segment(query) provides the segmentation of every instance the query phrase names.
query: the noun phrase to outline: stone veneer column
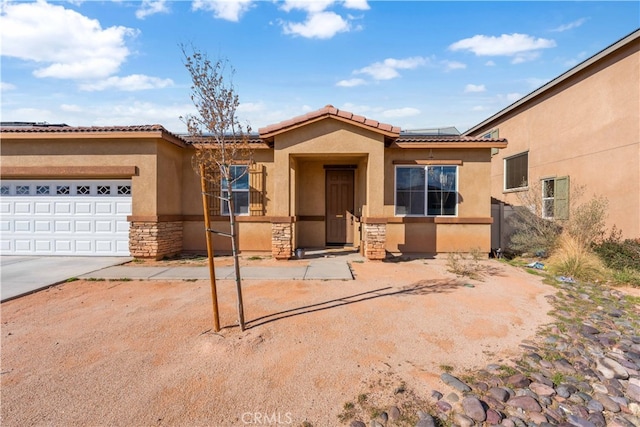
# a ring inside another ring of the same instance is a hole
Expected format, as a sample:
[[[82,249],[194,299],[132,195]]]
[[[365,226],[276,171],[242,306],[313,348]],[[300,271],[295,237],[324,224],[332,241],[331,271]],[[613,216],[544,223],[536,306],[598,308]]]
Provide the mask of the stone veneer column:
[[[136,258],[148,258],[161,259],[165,257],[177,255],[182,252],[183,229],[183,225],[182,221],[159,222],[151,221],[130,221],[129,242],[130,255]]]
[[[292,254],[292,222],[272,222],[272,254],[275,259],[284,260],[290,259]]]
[[[385,248],[386,244],[386,223],[365,223],[361,225],[364,227],[364,256],[371,260],[383,260],[386,256],[386,252]]]

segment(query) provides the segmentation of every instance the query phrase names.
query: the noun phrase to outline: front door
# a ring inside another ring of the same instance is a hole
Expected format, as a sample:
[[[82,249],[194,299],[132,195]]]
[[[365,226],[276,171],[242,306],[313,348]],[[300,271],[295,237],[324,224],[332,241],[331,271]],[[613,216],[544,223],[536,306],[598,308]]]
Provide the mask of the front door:
[[[353,221],[354,199],[354,170],[326,170],[326,241],[328,245],[345,244],[353,244]]]

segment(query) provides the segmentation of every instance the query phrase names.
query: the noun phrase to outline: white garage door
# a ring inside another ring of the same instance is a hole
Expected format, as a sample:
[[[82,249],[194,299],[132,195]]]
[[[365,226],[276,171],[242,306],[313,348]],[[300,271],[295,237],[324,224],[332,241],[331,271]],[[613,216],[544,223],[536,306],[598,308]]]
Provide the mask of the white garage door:
[[[0,252],[4,255],[72,255],[91,256],[116,255],[129,256],[129,224],[126,219],[131,213],[131,180],[59,180],[31,181],[3,180],[0,186],[0,231],[1,235]]]

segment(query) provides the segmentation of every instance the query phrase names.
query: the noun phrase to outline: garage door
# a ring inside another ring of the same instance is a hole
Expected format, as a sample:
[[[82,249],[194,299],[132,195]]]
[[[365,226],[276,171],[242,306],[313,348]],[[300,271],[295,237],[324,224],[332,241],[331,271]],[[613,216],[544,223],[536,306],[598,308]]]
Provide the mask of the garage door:
[[[1,235],[0,252],[4,255],[34,255],[129,256],[129,224],[126,219],[131,213],[132,202],[130,180],[81,180],[11,181],[3,180],[0,186],[0,229]]]

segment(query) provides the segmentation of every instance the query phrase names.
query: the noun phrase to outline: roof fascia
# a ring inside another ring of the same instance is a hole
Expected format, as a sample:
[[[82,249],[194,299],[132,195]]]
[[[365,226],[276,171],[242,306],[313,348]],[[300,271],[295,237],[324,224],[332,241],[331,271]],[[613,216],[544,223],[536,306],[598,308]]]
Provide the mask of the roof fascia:
[[[475,133],[482,129],[491,127],[490,125],[510,113],[537,97],[545,93],[596,63],[602,60],[613,53],[640,38],[640,30],[637,30],[630,34],[584,61],[517,101],[487,119],[464,132],[463,135],[470,135]]]
[[[1,131],[2,139],[27,140],[36,140],[40,139],[57,140],[82,139],[161,139],[183,148],[187,146],[186,142],[175,136],[163,131],[122,132],[96,131],[89,132],[81,131],[59,132],[48,132],[44,131],[30,132]]]
[[[358,127],[376,133],[392,138],[396,138],[400,135],[396,132],[386,131],[379,128],[375,128],[356,121],[344,118],[337,115],[330,114],[326,114],[321,116],[309,119],[303,122],[297,123],[290,126],[260,135],[260,139],[266,140],[274,137],[277,135],[294,130],[325,119],[332,119]]]

